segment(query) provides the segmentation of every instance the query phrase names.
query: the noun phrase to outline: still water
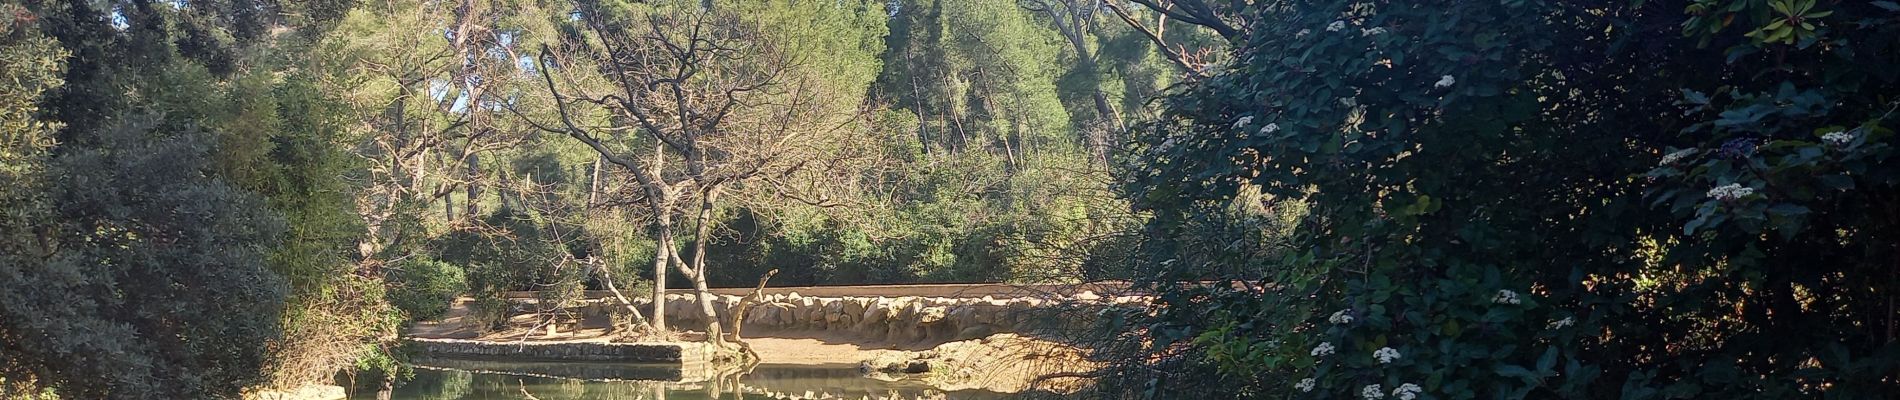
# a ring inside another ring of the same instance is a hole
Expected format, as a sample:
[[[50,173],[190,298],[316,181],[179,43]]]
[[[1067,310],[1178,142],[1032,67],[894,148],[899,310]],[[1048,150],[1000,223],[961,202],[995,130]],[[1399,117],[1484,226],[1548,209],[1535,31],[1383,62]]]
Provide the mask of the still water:
[[[398,383],[389,393],[379,393],[380,382],[361,382],[350,392],[351,400],[516,400],[525,399],[524,391],[541,400],[641,399],[646,400],[750,399],[803,399],[980,400],[1007,399],[1016,396],[982,391],[941,391],[914,383],[886,382],[865,378],[851,365],[821,366],[759,365],[748,371],[718,371],[709,375],[651,366],[585,363],[458,362],[451,365],[417,366],[413,379]]]

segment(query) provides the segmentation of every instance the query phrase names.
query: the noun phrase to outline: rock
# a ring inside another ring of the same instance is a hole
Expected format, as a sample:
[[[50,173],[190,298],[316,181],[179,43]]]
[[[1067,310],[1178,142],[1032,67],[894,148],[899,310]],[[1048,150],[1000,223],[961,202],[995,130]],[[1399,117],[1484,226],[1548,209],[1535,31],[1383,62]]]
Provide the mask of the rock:
[[[772,303],[773,308],[777,310],[775,317],[777,317],[777,326],[784,327],[792,327],[802,320],[797,317],[797,306],[785,303],[779,302],[777,303]]]
[[[871,304],[871,300],[864,298],[849,298],[845,300],[844,314],[849,315],[861,317],[864,312]]]
[[[823,301],[822,318],[829,324],[835,324],[843,319],[845,301],[841,300],[827,299]]]
[[[921,309],[925,307],[924,303],[912,301],[907,301],[896,306],[896,311],[892,318],[902,321],[907,321],[914,320]]]
[[[945,307],[937,306],[921,307],[915,314],[917,322],[921,325],[934,324],[945,320],[948,311]]]
[[[881,324],[888,318],[892,310],[889,307],[891,301],[881,298],[877,298],[870,304],[866,306],[861,316],[859,325],[864,326]]]

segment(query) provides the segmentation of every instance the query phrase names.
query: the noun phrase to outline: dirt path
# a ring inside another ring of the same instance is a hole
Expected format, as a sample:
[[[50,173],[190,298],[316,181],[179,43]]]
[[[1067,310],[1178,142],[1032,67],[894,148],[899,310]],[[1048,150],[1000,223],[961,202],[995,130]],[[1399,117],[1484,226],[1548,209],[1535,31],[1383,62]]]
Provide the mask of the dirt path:
[[[829,342],[815,338],[758,337],[745,339],[760,356],[762,364],[801,365],[855,365],[861,361],[892,350],[867,348],[855,343]]]

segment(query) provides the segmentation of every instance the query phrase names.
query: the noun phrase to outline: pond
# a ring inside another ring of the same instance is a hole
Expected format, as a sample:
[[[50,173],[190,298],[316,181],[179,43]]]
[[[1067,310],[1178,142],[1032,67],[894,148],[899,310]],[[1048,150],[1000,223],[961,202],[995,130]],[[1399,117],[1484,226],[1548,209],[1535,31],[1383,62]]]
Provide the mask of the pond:
[[[379,382],[360,382],[350,394],[352,400],[475,400],[524,399],[523,391],[541,400],[646,399],[685,400],[710,399],[876,399],[985,400],[1015,398],[1014,395],[980,391],[943,391],[913,383],[881,381],[862,377],[854,365],[759,365],[747,372],[731,371],[709,381],[691,382],[677,379],[680,372],[662,367],[619,364],[528,362],[458,362],[449,367],[418,365],[412,379],[400,383],[389,393],[378,393]]]

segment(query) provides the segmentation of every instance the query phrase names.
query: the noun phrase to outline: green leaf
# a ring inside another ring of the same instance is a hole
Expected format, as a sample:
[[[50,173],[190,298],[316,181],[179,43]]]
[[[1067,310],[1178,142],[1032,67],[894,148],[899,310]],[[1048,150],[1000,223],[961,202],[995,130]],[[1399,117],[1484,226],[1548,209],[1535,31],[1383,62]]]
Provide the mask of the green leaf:
[[[1823,175],[1818,178],[1823,185],[1831,189],[1842,190],[1847,190],[1855,188],[1854,180],[1844,175],[1834,174]]]
[[[1533,382],[1540,378],[1538,374],[1524,367],[1516,365],[1502,365],[1494,369],[1494,372],[1503,377],[1517,378],[1529,382]]]
[[[1556,364],[1558,353],[1557,347],[1548,347],[1536,362],[1537,370],[1540,374],[1549,375]]]

